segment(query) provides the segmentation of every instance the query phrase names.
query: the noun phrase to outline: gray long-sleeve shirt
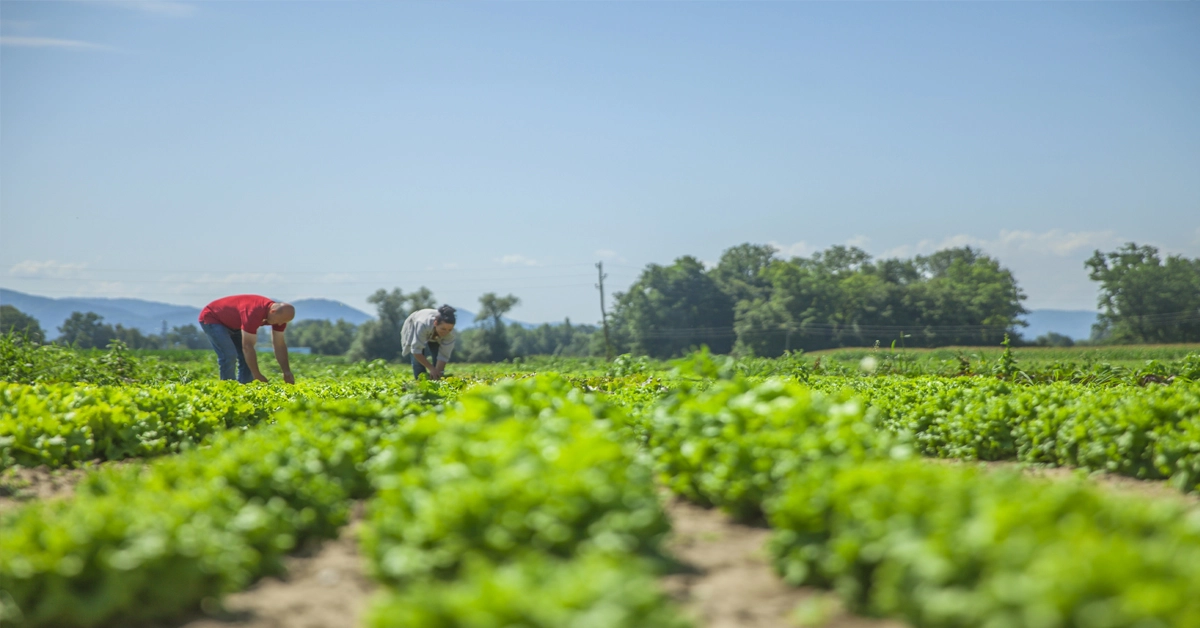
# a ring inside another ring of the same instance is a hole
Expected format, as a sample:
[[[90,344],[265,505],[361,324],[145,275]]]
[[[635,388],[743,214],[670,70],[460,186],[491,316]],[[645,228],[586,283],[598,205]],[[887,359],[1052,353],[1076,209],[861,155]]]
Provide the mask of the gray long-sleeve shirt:
[[[433,338],[437,321],[438,311],[434,309],[424,309],[413,312],[406,320],[401,330],[402,351],[404,355],[414,354],[425,350],[431,339],[439,344],[439,352],[435,357],[437,361],[448,361],[453,351],[457,335],[453,329],[446,337]]]

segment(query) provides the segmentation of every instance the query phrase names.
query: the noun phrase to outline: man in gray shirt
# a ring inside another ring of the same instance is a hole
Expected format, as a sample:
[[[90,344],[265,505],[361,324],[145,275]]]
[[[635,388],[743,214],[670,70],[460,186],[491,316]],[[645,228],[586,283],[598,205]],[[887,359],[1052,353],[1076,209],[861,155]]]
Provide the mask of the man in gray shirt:
[[[411,354],[414,377],[418,378],[424,372],[432,380],[440,379],[453,351],[456,338],[454,327],[456,321],[455,309],[446,304],[437,309],[425,309],[414,311],[406,320],[401,330],[402,355]]]

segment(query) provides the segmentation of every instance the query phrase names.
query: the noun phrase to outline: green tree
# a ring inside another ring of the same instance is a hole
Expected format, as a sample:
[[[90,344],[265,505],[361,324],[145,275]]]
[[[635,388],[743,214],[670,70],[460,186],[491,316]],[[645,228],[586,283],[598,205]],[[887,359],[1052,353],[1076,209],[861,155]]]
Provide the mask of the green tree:
[[[787,350],[798,347],[799,343],[797,338],[797,347],[792,346],[792,337],[798,327],[781,299],[759,299],[738,302],[735,312],[734,330],[737,338],[733,351],[739,355],[777,357]]]
[[[1019,317],[1029,312],[1020,304],[1025,298],[1011,272],[1000,265],[998,261],[970,247],[941,250],[929,256],[919,256],[913,260],[918,273],[928,279],[907,286],[899,309],[909,315],[899,320],[908,319],[903,324],[914,328],[914,343],[928,346],[953,344],[964,345],[998,345],[1005,335],[1017,336],[1016,326],[1025,324]]]
[[[807,258],[773,261],[757,273],[770,284],[765,297],[738,302],[735,315],[736,352],[774,357],[790,349],[814,350],[842,346],[859,346],[905,338],[908,345],[929,346],[944,344],[995,344],[1020,323],[1022,293],[1011,273],[993,259],[972,248],[949,249],[910,260],[891,259],[874,262],[866,252],[853,247],[836,246]]]
[[[735,305],[743,301],[750,301],[767,298],[771,284],[766,272],[774,259],[776,249],[768,245],[758,245],[746,243],[725,250],[718,263],[709,273],[718,286],[730,299]]]
[[[329,355],[343,355],[349,350],[355,338],[356,326],[342,319],[332,322],[322,319],[313,319],[290,324],[288,330],[289,344],[299,347],[309,347],[314,354]]]
[[[481,324],[482,345],[486,347],[487,359],[491,361],[501,361],[511,357],[511,348],[502,317],[520,303],[519,298],[510,294],[500,298],[494,293],[487,293],[479,298],[480,309],[476,316],[477,320],[484,320]]]
[[[430,290],[423,286],[411,294],[406,294],[398,287],[389,292],[384,289],[379,289],[366,300],[377,307],[377,315],[375,319],[367,321],[358,327],[348,352],[349,358],[357,360],[371,360],[375,359],[396,360],[402,357],[401,334],[403,325],[409,314],[419,309],[429,309],[436,303]]]
[[[664,358],[679,355],[694,347],[707,344],[713,352],[728,353],[733,343],[733,303],[695,257],[685,256],[676,260],[671,266],[649,265],[627,292],[616,294],[616,306],[613,314],[614,326],[618,331],[618,347],[627,338],[633,352]]]
[[[569,318],[557,325],[543,324],[530,330],[516,325],[506,326],[506,334],[510,343],[510,352],[513,357],[525,357],[539,355],[586,357],[592,355],[592,341],[599,328],[588,325],[573,325]],[[603,356],[603,348],[601,344],[599,354]]]
[[[0,334],[13,334],[24,337],[28,340],[35,343],[44,343],[45,335],[37,319],[23,312],[11,305],[0,305]]]
[[[1157,248],[1130,242],[1116,251],[1105,253],[1097,250],[1085,264],[1089,271],[1089,278],[1100,283],[1099,305],[1102,311],[1093,332],[1094,337],[1115,342],[1150,343],[1183,342],[1200,340],[1200,259],[1189,259],[1175,254],[1162,259]]]
[[[58,329],[61,335],[56,339],[56,343],[81,348],[105,348],[111,340],[115,339],[116,335],[112,326],[103,323],[103,317],[93,312],[73,312]]]
[[[122,341],[129,349],[143,349],[160,348],[162,344],[161,340],[158,336],[143,334],[138,328],[125,328],[122,324],[117,324],[113,329],[113,338]]]
[[[407,295],[408,309],[408,314],[423,309],[431,309],[435,308],[437,303],[431,290],[423,286],[416,291]]]
[[[357,360],[367,360],[382,359],[391,361],[399,359],[402,354],[401,331],[408,312],[406,305],[409,299],[399,288],[395,288],[390,292],[380,288],[366,300],[375,305],[377,310],[377,318],[365,322],[360,326],[350,349],[350,358]]]
[[[203,349],[207,349],[211,347],[211,343],[205,334],[204,335],[196,325],[192,324],[174,327],[167,333],[166,342],[166,346],[170,348]]]

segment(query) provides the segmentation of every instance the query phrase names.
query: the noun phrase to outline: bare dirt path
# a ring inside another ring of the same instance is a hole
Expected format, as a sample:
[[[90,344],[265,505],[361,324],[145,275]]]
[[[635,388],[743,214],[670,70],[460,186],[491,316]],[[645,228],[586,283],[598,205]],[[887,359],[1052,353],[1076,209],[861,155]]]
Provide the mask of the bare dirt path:
[[[80,483],[88,473],[106,468],[121,468],[133,465],[147,465],[153,459],[131,458],[117,461],[87,461],[77,468],[23,467],[15,466],[0,471],[0,512],[17,508],[29,502],[71,498],[74,494],[76,485]]]
[[[853,616],[839,609],[830,594],[815,589],[789,586],[777,576],[762,549],[770,533],[769,529],[736,523],[726,514],[714,509],[706,509],[676,498],[671,498],[664,504],[674,526],[667,550],[690,571],[663,577],[663,586],[700,628],[795,628],[798,624],[795,618],[796,607],[804,605],[812,609],[823,609],[821,626],[832,628],[901,628],[903,623]]]
[[[44,466],[31,468],[21,467],[12,467],[0,472],[0,512],[16,508],[28,502],[63,498],[73,495],[75,487],[88,472],[97,468],[97,464],[89,464],[83,468],[73,469],[66,468],[52,469]],[[122,463],[103,463],[107,464],[124,464]]]
[[[310,555],[293,556],[286,559],[287,579],[264,578],[247,590],[226,596],[222,608],[209,608],[206,615],[168,625],[175,628],[360,628],[362,616],[377,585],[367,577],[358,548],[357,535],[361,524],[363,508],[361,502],[355,506],[351,523],[343,527],[338,538],[324,543]]]

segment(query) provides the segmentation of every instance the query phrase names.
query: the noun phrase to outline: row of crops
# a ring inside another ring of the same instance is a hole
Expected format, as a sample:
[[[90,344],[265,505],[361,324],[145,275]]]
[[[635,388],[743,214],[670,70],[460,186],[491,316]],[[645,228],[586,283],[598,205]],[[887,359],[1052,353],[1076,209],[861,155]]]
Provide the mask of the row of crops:
[[[672,566],[661,545],[670,528],[660,504],[659,488],[775,529],[769,552],[787,582],[833,588],[858,612],[903,618],[914,626],[1200,626],[1200,515],[1179,506],[1105,494],[1080,482],[1054,483],[962,465],[932,465],[921,457],[1022,461],[1100,469],[1143,478],[1170,478],[1183,490],[1195,490],[1200,461],[1200,386],[1179,377],[1171,386],[1021,384],[984,378],[755,377],[701,353],[667,373],[636,372],[610,377],[543,374],[501,379],[460,379],[420,384],[389,377],[310,380],[294,387],[218,383],[97,385],[0,383],[0,464],[62,466],[95,459],[146,458],[146,464],[111,466],[88,476],[71,499],[34,502],[0,515],[0,618],[29,626],[127,625],[175,617],[282,568],[281,558],[303,544],[335,536],[356,499],[368,504],[361,538],[368,569],[384,590],[367,617],[370,626],[670,626],[687,624],[654,582]]]
[[[912,444],[925,456],[974,460],[1012,460],[1105,471],[1145,479],[1168,479],[1187,491],[1200,485],[1200,393],[1195,385],[1083,387],[1069,384],[1021,385],[997,380],[932,378],[868,378],[809,377],[806,385],[831,395],[854,395],[879,412],[883,430],[913,435]],[[0,468],[14,465],[59,467],[93,459],[112,460],[175,453],[222,431],[256,425],[280,409],[301,400],[368,399],[387,401],[407,393],[397,380],[355,380],[348,383],[305,383],[292,387],[243,387],[227,382],[132,386],[21,385],[0,383]],[[661,379],[632,377],[603,379],[580,378],[580,387],[611,391],[616,399],[635,405],[658,399],[671,389]],[[450,393],[467,385],[461,380],[448,384],[422,386],[426,397]]]

